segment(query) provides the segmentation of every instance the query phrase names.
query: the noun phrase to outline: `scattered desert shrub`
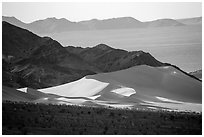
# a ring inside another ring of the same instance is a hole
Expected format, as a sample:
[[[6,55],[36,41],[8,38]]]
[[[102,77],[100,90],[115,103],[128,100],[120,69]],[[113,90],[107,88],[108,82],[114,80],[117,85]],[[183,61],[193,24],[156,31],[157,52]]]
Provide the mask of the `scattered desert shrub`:
[[[62,105],[54,105],[38,104],[18,102],[2,102],[2,133],[5,134],[56,134],[72,134],[70,135],[79,134],[84,134],[88,135],[99,134],[158,134],[202,134],[202,115],[195,113],[180,113],[176,112],[156,111],[158,112],[152,111],[133,110],[125,109],[119,109],[107,108],[74,106]]]

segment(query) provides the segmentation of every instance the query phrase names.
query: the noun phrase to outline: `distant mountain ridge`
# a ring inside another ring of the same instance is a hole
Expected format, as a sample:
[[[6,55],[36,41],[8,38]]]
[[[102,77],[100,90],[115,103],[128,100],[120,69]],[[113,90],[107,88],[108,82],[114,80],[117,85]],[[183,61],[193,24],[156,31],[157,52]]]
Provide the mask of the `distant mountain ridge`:
[[[178,20],[168,19],[159,19],[157,20],[148,22],[144,22],[146,23],[148,27],[158,27],[173,26],[181,26],[186,25],[182,23],[177,21]]]
[[[145,27],[145,25],[141,22],[131,17],[124,17],[120,18],[116,18],[101,20],[93,19],[95,20],[82,21],[78,23],[81,24],[88,26],[89,29],[94,29],[98,30],[103,29],[117,29],[122,28],[120,29],[127,28],[138,28]]]
[[[180,19],[176,20],[170,19],[162,19],[151,21],[146,22],[142,22],[131,17],[126,17],[114,18],[102,20],[95,19],[84,21],[76,22],[72,22],[64,18],[58,19],[54,17],[52,18],[47,18],[42,20],[38,20],[30,23],[25,23],[21,21],[14,17],[10,17],[2,16],[2,21],[5,21],[22,28],[27,29],[33,32],[38,34],[57,33],[69,31],[93,30],[114,29],[138,28],[153,27],[177,26],[179,26],[196,24],[200,24],[201,21],[202,23],[202,17],[185,19]]]
[[[179,20],[179,22],[187,25],[191,25],[202,24],[202,17],[194,17],[196,18],[191,18],[181,19],[177,19],[178,22]]]

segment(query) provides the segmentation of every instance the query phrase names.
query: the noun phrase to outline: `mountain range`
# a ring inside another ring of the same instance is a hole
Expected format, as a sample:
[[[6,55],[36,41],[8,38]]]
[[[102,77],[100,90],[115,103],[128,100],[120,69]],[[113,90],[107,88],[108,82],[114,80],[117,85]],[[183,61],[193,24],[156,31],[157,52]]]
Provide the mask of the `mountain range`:
[[[193,18],[180,19],[176,20],[179,22],[187,25],[199,24],[202,24],[202,17],[197,17]]]
[[[27,30],[18,27],[3,21],[2,26],[3,30],[2,37],[3,76],[3,85],[11,87],[23,87],[40,88],[54,86],[69,82],[74,81],[83,77],[89,74],[94,74],[104,72],[110,72],[125,69],[134,66],[138,65],[161,66],[168,65],[155,59],[151,54],[141,51],[127,51],[120,49],[114,49],[109,46],[104,44],[100,44],[94,47],[83,48],[70,46],[64,47],[56,41],[48,37],[40,37],[33,33]]]
[[[114,29],[140,28],[151,27],[160,27],[175,26],[194,25],[198,24],[202,24],[202,17],[191,18],[185,19],[176,19],[178,20],[172,19],[160,19],[152,21],[144,22],[142,22],[131,17],[126,17],[114,18],[102,20],[95,19],[84,21],[76,22],[72,22],[64,18],[58,19],[54,17],[52,18],[47,18],[42,20],[38,20],[30,23],[25,23],[21,21],[14,17],[8,17],[4,16],[3,15],[2,20],[22,28],[27,29],[37,34],[59,33],[61,32],[72,31],[95,30]]]

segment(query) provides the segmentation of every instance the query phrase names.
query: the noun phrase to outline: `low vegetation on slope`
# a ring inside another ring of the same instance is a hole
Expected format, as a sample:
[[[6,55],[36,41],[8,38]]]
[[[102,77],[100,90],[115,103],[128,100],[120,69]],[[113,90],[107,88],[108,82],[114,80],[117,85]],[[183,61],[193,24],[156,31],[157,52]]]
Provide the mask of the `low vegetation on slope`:
[[[152,135],[157,134],[162,135],[166,134],[170,135],[175,134],[182,134],[180,135],[189,134],[202,134],[202,118],[201,114],[191,113],[166,112],[164,111],[149,111],[135,110],[102,108],[86,107],[73,106],[61,105],[56,105],[34,104],[24,103],[4,102],[2,106],[2,131],[3,135],[10,134],[29,134],[40,135],[44,134],[53,135],[66,134],[71,135],[78,134],[90,135],[97,134],[101,135],[106,134],[112,135],[117,134],[121,135],[124,134],[134,135],[132,134],[146,135],[144,134]]]

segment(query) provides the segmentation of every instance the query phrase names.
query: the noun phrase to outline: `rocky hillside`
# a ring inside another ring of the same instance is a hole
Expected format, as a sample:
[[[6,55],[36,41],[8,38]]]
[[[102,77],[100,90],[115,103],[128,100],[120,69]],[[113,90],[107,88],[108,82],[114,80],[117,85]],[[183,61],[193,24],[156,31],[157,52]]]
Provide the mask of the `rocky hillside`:
[[[94,64],[96,67],[104,72],[108,72],[120,70],[132,67],[132,66],[141,65],[147,65],[156,67],[157,66],[162,66],[166,64],[160,62],[154,58],[151,54],[141,51],[135,51],[129,52],[125,50],[119,49],[115,49],[104,44],[100,44],[96,46],[91,48],[86,48],[74,47],[70,46],[66,47],[67,51],[71,52],[79,56],[88,62]]]
[[[8,85],[6,86],[22,87],[26,86],[34,88],[45,87],[52,86],[76,80],[88,74],[94,74],[99,71],[88,63],[79,57],[74,54],[67,51],[62,47],[60,43],[48,37],[40,37],[26,30],[12,25],[4,21],[2,25],[3,29],[2,38],[3,43],[2,47],[3,51],[2,50],[3,56],[3,84]]]

